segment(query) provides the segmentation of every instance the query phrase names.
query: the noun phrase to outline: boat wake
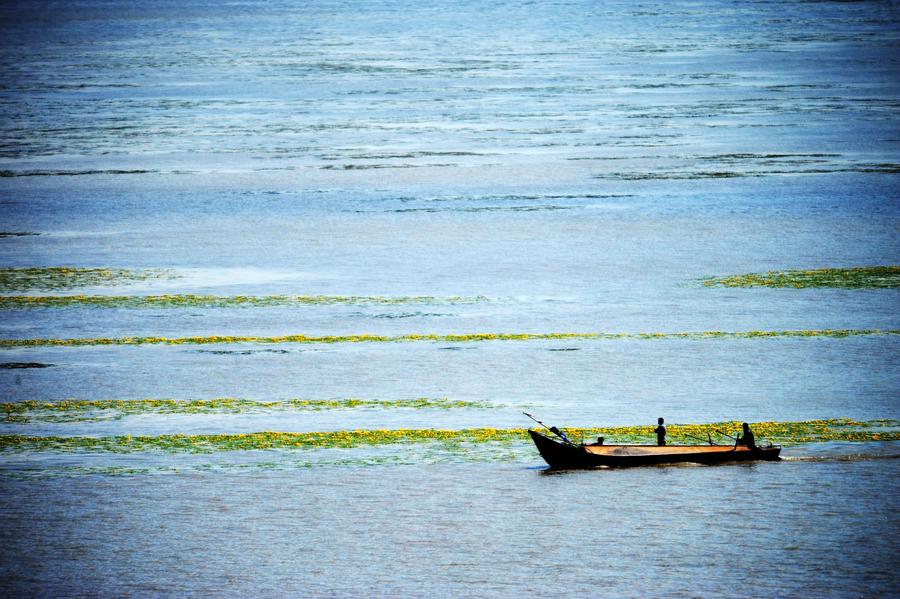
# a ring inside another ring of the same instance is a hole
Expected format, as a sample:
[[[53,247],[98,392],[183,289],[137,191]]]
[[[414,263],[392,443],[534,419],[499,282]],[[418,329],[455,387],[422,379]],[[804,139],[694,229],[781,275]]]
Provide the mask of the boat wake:
[[[900,458],[900,442],[889,441],[887,442],[855,443],[822,443],[799,445],[783,449],[781,460],[793,462],[850,462],[874,460],[888,460]]]

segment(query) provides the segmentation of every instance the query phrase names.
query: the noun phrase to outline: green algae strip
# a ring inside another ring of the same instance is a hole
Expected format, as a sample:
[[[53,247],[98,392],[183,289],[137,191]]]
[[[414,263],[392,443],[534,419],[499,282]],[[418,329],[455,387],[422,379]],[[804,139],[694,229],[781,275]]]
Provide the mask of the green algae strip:
[[[47,452],[71,452],[76,451],[118,453],[156,452],[181,453],[206,453],[254,450],[304,450],[330,448],[348,448],[402,444],[437,443],[450,450],[483,443],[508,444],[527,442],[527,429],[474,428],[455,430],[425,429],[398,429],[309,432],[261,432],[242,434],[224,434],[137,436],[126,435],[97,437],[77,436],[48,436],[0,435],[0,452],[42,451]],[[900,441],[900,420],[857,421],[849,419],[831,419],[794,422],[760,422],[750,424],[757,438],[784,444],[811,443],[833,441],[853,442]],[[622,426],[616,427],[563,429],[571,439],[604,436],[607,443],[654,443],[654,426]],[[672,425],[668,427],[668,436],[674,439],[688,434],[706,438],[707,433],[722,440],[717,431],[736,433],[740,428],[740,423],[734,421],[717,423]],[[691,444],[692,440],[687,438],[684,444]]]
[[[62,338],[0,339],[0,349],[29,347],[74,346],[198,345],[243,343],[262,344],[312,344],[367,343],[434,342],[462,343],[492,341],[573,340],[660,340],[681,339],[696,340],[719,339],[796,338],[820,337],[837,338],[880,335],[900,335],[900,329],[820,329],[814,330],[750,331],[736,332],[713,331],[662,333],[608,333],[600,332],[568,333],[484,333],[462,334],[410,334],[391,336],[363,334],[355,335],[315,336],[300,335],[268,336],[204,336],[171,338],[165,337]]]
[[[87,268],[65,267],[43,267],[39,268],[0,268],[0,291],[43,290],[66,290],[80,287],[111,286],[150,280],[167,280],[177,278],[176,272],[168,269]]]
[[[437,297],[433,296],[349,296],[327,295],[278,295],[256,296],[227,296],[180,294],[166,295],[128,296],[96,295],[36,296],[0,296],[0,309],[62,308],[75,307],[118,308],[220,308],[243,307],[267,307],[307,305],[410,305],[472,304],[489,301],[485,296],[464,297],[460,296]]]
[[[703,279],[703,285],[707,287],[732,287],[807,288],[877,289],[900,287],[900,265],[850,268],[830,268],[811,270],[795,270],[775,271],[718,277]]]
[[[53,422],[57,423],[118,420],[126,416],[146,414],[237,414],[279,412],[304,412],[330,410],[375,409],[434,409],[438,410],[498,408],[502,406],[485,402],[454,400],[446,398],[422,398],[389,400],[349,398],[337,399],[293,399],[273,401],[261,401],[238,398],[215,398],[194,400],[160,399],[105,400],[67,400],[54,402],[30,401],[0,403],[0,411],[6,423]]]

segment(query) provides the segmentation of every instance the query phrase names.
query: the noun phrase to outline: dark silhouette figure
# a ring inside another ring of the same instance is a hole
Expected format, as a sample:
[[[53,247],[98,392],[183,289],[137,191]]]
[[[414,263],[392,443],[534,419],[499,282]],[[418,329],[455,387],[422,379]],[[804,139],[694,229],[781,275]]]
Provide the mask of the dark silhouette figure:
[[[666,428],[664,425],[664,418],[660,417],[658,420],[658,425],[655,431],[657,438],[657,446],[666,446]]]
[[[757,448],[755,441],[754,435],[750,429],[747,422],[742,423],[743,434],[738,436],[736,441],[736,445],[743,445],[748,447],[749,449],[754,450]]]

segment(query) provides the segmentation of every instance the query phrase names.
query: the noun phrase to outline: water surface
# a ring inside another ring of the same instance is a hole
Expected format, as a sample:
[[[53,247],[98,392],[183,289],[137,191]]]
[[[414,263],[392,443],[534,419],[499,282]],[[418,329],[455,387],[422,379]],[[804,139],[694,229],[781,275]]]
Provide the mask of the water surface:
[[[494,0],[423,4],[404,0],[300,3],[143,2],[79,0],[61,4],[7,3],[0,15],[0,267],[163,268],[173,276],[53,291],[25,288],[15,294],[428,296],[481,298],[476,302],[245,307],[3,309],[0,313],[0,339],[232,335],[238,336],[608,332],[658,333],[900,328],[898,289],[740,289],[703,287],[702,278],[776,270],[900,265],[900,32],[893,2],[619,2]],[[445,453],[428,447],[331,450],[311,456],[290,451],[115,455],[40,452],[0,455],[0,587],[8,594],[94,595],[533,596],[551,593],[621,596],[890,595],[898,585],[896,443],[812,444],[785,449],[786,462],[745,466],[657,468],[549,475],[526,443]],[[632,425],[656,422],[793,421],[821,418],[899,419],[897,335],[842,338],[549,340],[521,342],[0,348],[1,401],[235,397],[254,400],[443,398],[480,403],[482,408],[325,410],[314,412],[131,415],[111,421],[0,423],[0,434],[97,436],[526,426],[525,409],[558,426]]]

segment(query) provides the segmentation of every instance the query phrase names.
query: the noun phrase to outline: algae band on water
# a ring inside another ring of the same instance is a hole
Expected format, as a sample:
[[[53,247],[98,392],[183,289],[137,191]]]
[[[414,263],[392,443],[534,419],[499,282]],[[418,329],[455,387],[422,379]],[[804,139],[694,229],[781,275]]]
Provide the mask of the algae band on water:
[[[846,268],[831,268],[808,270],[796,270],[772,271],[703,279],[703,285],[707,287],[758,287],[781,288],[822,288],[865,289],[884,289],[900,287],[900,265]]]
[[[67,452],[79,451],[125,453],[160,451],[175,453],[206,453],[247,450],[307,450],[325,448],[346,448],[413,443],[435,443],[449,451],[465,451],[465,445],[487,443],[503,444],[528,443],[527,429],[476,428],[452,430],[426,429],[396,429],[337,431],[297,433],[285,432],[262,432],[243,434],[228,434],[83,437],[0,435],[0,452],[40,451]],[[808,443],[832,441],[853,442],[900,441],[900,420],[855,421],[850,418],[793,422],[760,422],[750,424],[757,438],[784,444]],[[655,440],[654,428],[650,426],[622,426],[597,428],[564,428],[564,432],[572,438],[602,436],[610,443],[647,443]],[[735,434],[741,426],[735,421],[706,424],[683,424],[670,426],[668,432],[671,438],[685,437],[720,438],[718,431]]]
[[[164,337],[131,337],[44,339],[0,339],[0,348],[9,348],[43,346],[157,345],[193,345],[235,343],[280,344],[285,343],[300,344],[428,342],[459,342],[562,340],[674,340],[751,339],[820,337],[839,338],[880,335],[900,335],[900,329],[819,329],[813,330],[749,331],[737,332],[712,331],[664,333],[607,333],[603,332],[533,333],[481,333],[459,334],[409,334],[393,336],[363,334],[355,335],[315,336],[299,335],[269,336],[214,336],[170,338]]]
[[[0,309],[72,308],[81,307],[104,308],[232,308],[351,305],[390,306],[412,304],[450,305],[479,303],[488,301],[487,297],[479,296],[472,297],[452,296],[441,297],[427,296],[346,296],[300,295],[232,296],[175,294],[171,295],[63,295],[51,296],[15,295],[0,296]]]
[[[162,280],[178,278],[177,272],[167,269],[88,268],[87,268],[58,266],[52,267],[18,268],[0,268],[0,291],[29,290],[35,289],[48,290],[65,290],[81,287],[112,286],[152,280]]]
[[[484,402],[425,397],[410,399],[371,399],[355,398],[333,399],[294,399],[271,401],[262,401],[238,398],[221,398],[190,400],[161,399],[101,400],[69,400],[54,402],[28,400],[28,401],[0,403],[0,414],[4,415],[6,423],[52,422],[56,423],[119,420],[127,416],[146,414],[232,414],[369,409],[424,409],[437,410],[498,408],[503,406]]]

